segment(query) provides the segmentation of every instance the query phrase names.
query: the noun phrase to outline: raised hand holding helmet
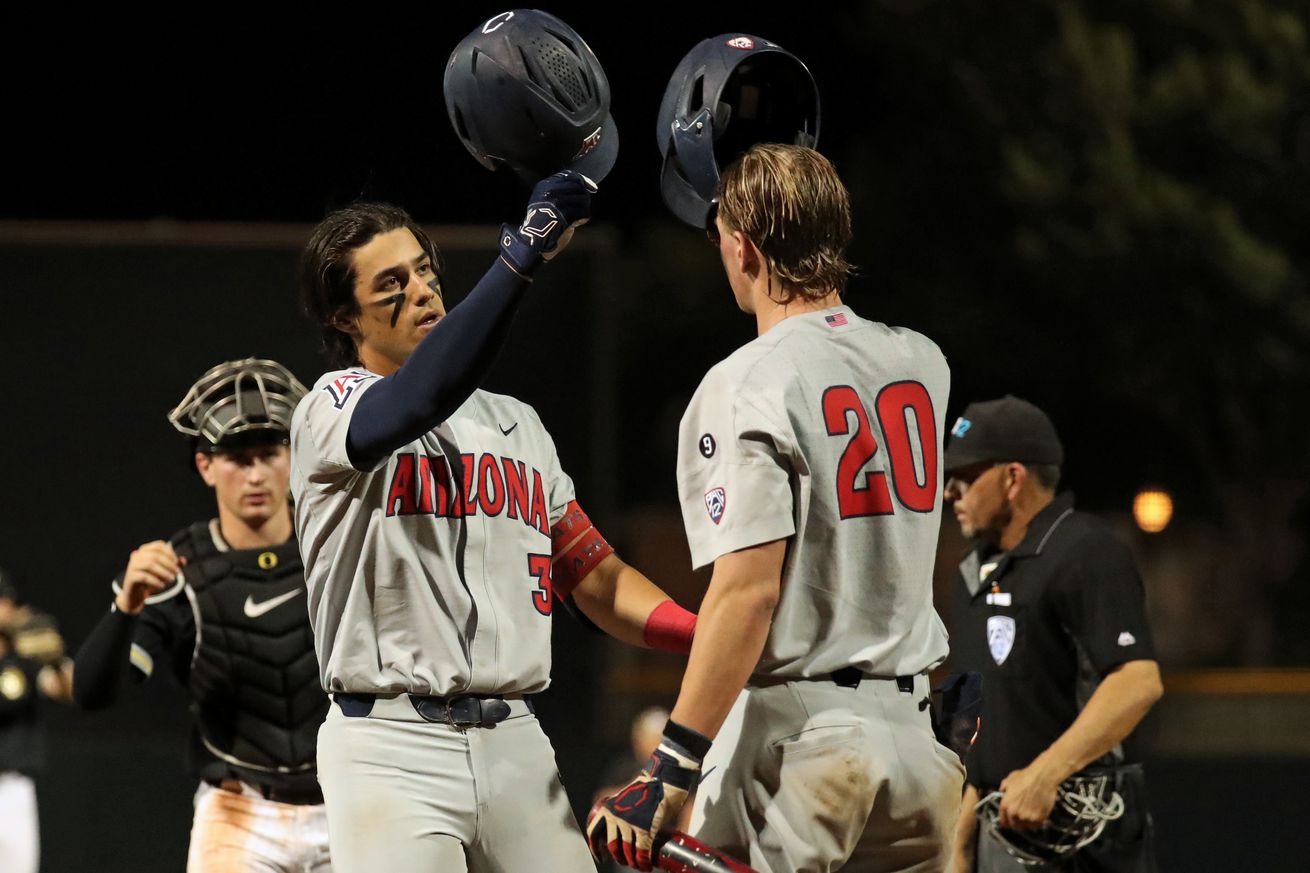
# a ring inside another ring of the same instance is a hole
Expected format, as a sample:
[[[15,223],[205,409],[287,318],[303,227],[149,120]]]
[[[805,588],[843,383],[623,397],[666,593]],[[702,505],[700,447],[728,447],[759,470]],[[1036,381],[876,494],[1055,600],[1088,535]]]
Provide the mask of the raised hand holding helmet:
[[[591,179],[574,170],[565,170],[544,178],[533,187],[523,221],[517,228],[507,224],[501,226],[500,249],[502,258],[517,272],[529,276],[543,260],[549,260],[560,253],[568,244],[576,228],[591,219],[591,197],[598,188]]]

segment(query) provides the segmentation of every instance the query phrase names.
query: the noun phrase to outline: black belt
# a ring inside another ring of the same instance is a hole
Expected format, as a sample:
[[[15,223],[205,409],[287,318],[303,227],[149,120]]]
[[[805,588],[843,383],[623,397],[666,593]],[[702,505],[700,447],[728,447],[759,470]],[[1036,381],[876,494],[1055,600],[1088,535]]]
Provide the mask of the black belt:
[[[857,689],[862,681],[894,681],[901,693],[912,694],[914,689],[914,676],[909,675],[890,677],[869,675],[855,667],[849,666],[832,672],[826,676],[805,677],[761,676],[753,676],[747,681],[749,686],[764,687],[792,682],[831,682],[841,687]]]
[[[898,689],[901,693],[913,693],[914,685],[914,676],[880,677],[868,676],[856,667],[850,666],[832,672],[829,677],[832,682],[838,686],[856,689],[864,679],[879,681],[895,681]]]
[[[317,784],[296,788],[284,788],[230,777],[219,780],[206,779],[207,784],[223,790],[235,793],[242,793],[243,786],[259,793],[265,800],[292,805],[322,805],[324,801],[321,789]]]
[[[409,699],[415,710],[425,721],[446,724],[456,728],[479,727],[489,727],[507,719],[511,711],[509,705],[502,696],[463,696],[439,697],[408,694]],[[337,692],[332,695],[344,715],[351,717],[364,717],[370,714],[378,694]],[[531,698],[525,695],[523,699],[529,711],[535,714],[535,708]]]

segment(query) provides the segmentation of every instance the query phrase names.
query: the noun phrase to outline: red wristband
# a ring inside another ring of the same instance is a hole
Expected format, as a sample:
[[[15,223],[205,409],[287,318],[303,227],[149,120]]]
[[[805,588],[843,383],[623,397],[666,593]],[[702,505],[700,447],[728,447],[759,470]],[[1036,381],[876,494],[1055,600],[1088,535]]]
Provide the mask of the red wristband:
[[[653,609],[648,617],[643,634],[644,642],[652,648],[681,653],[690,652],[698,615],[683,608],[670,599],[663,602]]]

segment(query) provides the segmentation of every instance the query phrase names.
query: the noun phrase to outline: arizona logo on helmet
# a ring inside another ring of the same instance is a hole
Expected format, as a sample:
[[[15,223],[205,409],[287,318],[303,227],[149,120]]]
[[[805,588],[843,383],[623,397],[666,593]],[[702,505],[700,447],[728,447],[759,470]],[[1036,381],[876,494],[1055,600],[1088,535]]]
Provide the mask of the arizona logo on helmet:
[[[601,141],[603,127],[597,127],[582,143],[578,152],[574,157],[573,160],[579,159],[593,151]]]

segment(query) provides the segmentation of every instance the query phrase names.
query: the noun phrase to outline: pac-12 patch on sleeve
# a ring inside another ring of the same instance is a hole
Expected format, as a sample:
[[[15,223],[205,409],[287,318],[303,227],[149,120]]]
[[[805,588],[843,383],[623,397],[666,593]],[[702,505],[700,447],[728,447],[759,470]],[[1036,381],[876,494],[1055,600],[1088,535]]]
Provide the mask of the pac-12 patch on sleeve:
[[[706,507],[710,518],[716,525],[720,523],[726,508],[726,490],[722,487],[716,487],[706,492],[704,498]]]

